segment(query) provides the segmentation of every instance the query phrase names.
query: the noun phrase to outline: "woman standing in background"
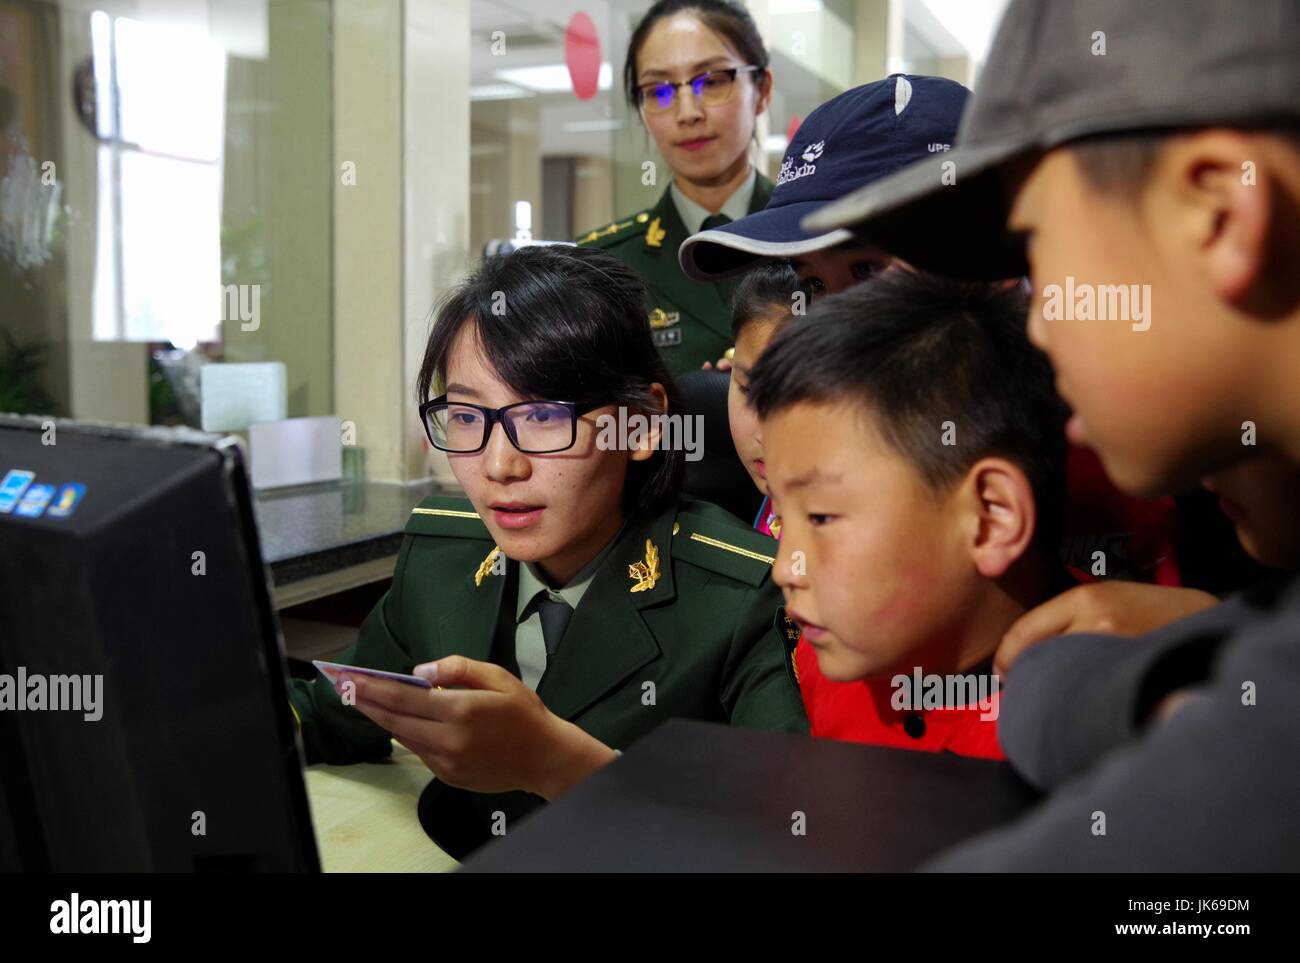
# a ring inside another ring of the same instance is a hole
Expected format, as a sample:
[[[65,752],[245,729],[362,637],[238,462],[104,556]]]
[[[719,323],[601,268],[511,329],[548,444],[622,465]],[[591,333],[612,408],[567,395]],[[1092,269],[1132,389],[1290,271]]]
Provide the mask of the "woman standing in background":
[[[699,283],[684,276],[678,263],[678,247],[688,236],[763,209],[774,186],[752,166],[749,153],[758,117],[768,108],[773,84],[767,49],[749,12],[730,0],[660,0],[647,11],[632,34],[623,68],[625,93],[673,174],[657,204],[578,237],[578,244],[602,248],[635,268],[647,283],[649,321],[656,345],[674,376],[720,358],[730,345],[730,298],[735,282]]]

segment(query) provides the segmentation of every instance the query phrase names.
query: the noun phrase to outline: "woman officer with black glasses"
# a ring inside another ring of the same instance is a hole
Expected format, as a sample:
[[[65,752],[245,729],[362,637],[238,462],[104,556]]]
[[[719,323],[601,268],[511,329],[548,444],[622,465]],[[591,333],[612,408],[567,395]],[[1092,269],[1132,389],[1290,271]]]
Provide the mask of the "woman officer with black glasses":
[[[674,376],[720,358],[731,345],[730,301],[736,281],[698,282],[685,277],[678,263],[678,247],[688,236],[764,209],[774,185],[751,165],[749,149],[754,140],[757,119],[768,107],[773,86],[767,51],[750,13],[730,0],[660,0],[649,9],[632,33],[624,65],[624,92],[670,169],[669,183],[655,206],[624,217],[577,238],[580,244],[602,248],[634,267],[646,282],[651,335]]]
[[[801,701],[788,661],[780,592],[770,580],[771,542],[712,505],[683,499],[679,491],[685,453],[665,446],[662,418],[678,411],[676,391],[644,323],[644,288],[633,270],[603,252],[568,246],[538,246],[488,259],[444,301],[437,314],[418,379],[421,416],[432,444],[445,452],[467,498],[430,497],[411,513],[390,590],[364,622],[358,642],[339,662],[426,677],[433,689],[357,675],[295,683],[291,695],[309,762],[351,763],[388,754],[392,736],[417,753],[437,777],[421,804],[422,821],[436,841],[457,858],[613,759],[624,748],[668,718],[679,717],[791,732],[807,732]],[[619,438],[607,425],[633,425],[635,414],[650,429]]]

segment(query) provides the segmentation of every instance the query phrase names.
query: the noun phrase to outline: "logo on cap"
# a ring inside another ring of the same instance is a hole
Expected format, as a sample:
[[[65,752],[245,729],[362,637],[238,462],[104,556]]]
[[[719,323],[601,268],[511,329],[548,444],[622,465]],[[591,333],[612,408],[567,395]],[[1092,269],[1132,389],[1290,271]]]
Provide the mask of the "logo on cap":
[[[798,168],[794,168],[794,156],[788,156],[783,160],[776,184],[777,187],[794,180],[815,174],[817,165],[813,163],[823,155],[825,145],[823,140],[809,145],[799,156],[806,162]]]

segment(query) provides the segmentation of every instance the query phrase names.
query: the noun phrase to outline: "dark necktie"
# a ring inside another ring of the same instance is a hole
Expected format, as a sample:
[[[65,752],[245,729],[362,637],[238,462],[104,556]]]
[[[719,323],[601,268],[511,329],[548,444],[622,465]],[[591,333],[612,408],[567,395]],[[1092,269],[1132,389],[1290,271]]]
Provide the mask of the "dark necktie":
[[[732,219],[723,213],[718,213],[707,216],[701,224],[701,231],[715,229],[723,226],[732,222]]]
[[[539,598],[537,609],[541,623],[544,642],[548,658],[556,652],[573,612],[571,606],[562,599],[553,599],[549,593],[542,592]]]

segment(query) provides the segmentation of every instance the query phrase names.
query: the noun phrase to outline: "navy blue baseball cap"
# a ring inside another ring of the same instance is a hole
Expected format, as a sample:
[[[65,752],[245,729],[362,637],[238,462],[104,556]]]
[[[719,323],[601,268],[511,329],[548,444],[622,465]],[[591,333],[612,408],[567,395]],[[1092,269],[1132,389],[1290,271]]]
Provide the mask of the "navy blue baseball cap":
[[[898,74],[851,89],[818,106],[801,124],[785,153],[772,196],[764,210],[689,237],[678,250],[679,262],[684,273],[695,280],[712,281],[740,273],[762,259],[792,257],[835,246],[853,237],[851,231],[808,232],[800,226],[801,220],[824,206],[928,156],[951,149],[970,90],[958,83],[941,77]]]

